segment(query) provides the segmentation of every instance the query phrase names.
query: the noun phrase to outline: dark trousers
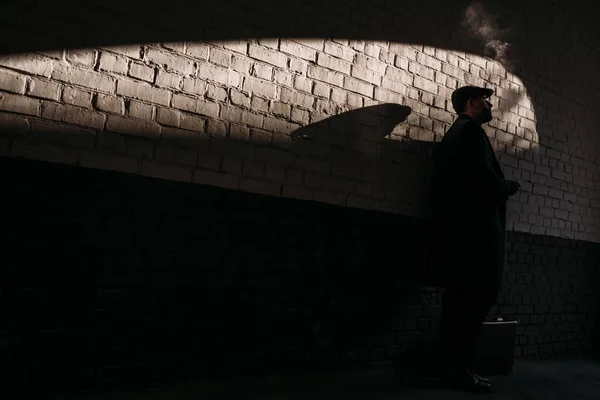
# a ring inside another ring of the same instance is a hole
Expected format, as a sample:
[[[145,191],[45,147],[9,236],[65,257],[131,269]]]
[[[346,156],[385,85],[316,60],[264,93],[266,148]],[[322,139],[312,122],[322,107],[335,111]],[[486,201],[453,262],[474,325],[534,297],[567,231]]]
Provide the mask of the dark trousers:
[[[460,289],[448,288],[442,298],[442,309],[440,325],[442,362],[449,368],[473,368],[473,352],[475,343],[485,318],[496,301],[497,291],[490,289]]]

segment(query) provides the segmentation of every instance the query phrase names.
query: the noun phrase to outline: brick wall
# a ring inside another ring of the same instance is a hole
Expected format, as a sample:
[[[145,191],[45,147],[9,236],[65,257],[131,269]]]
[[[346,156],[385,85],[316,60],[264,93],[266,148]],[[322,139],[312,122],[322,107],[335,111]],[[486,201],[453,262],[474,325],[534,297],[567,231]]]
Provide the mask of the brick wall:
[[[455,119],[449,99],[453,89],[466,83],[495,88],[495,119],[486,129],[507,176],[523,183],[523,193],[509,201],[507,284],[496,312],[521,320],[518,356],[540,357],[588,347],[598,283],[593,266],[600,237],[599,149],[598,128],[598,32],[591,20],[593,2],[581,1],[578,7],[532,2],[481,3],[482,8],[464,1],[452,2],[423,1],[399,5],[391,1],[294,2],[285,10],[272,1],[237,2],[154,2],[115,4],[89,1],[72,5],[67,2],[21,2],[5,6],[2,48],[0,58],[0,154],[11,159],[21,158],[189,183],[269,196],[285,204],[296,199],[317,210],[326,205],[351,213],[383,211],[388,218],[410,218],[423,224],[428,214],[427,191],[428,151]],[[420,320],[403,327],[409,332],[435,330],[437,291],[414,294],[409,314]],[[392,345],[422,340],[424,333],[408,333]],[[460,26],[469,17],[472,24],[485,38]],[[426,255],[408,257],[416,270]],[[240,219],[256,226],[262,218]],[[510,52],[502,53],[504,42],[510,44]]]

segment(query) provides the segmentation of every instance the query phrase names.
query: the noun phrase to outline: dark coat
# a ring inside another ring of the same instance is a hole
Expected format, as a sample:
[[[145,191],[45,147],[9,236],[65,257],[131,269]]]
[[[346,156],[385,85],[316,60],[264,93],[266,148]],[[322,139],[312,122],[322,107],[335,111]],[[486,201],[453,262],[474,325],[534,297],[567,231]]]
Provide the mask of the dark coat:
[[[427,277],[429,285],[445,287],[501,289],[504,264],[504,255],[506,212],[506,203],[509,196],[507,183],[486,133],[480,124],[463,114],[458,117],[433,152],[434,170],[434,189],[431,243]]]

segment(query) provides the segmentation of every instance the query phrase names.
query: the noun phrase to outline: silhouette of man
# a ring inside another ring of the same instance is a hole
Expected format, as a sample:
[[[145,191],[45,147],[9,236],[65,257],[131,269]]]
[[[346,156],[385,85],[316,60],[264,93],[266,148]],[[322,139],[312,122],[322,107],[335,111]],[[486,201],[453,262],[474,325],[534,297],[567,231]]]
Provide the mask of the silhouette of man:
[[[459,115],[436,148],[434,153],[435,173],[435,195],[433,201],[433,236],[429,280],[430,284],[446,288],[442,298],[441,333],[441,356],[443,376],[459,389],[475,392],[489,392],[491,388],[490,382],[472,371],[472,351],[475,340],[490,309],[495,302],[502,283],[507,199],[519,191],[520,185],[514,181],[506,180],[482,125],[492,120],[492,105],[488,100],[494,92],[490,89],[466,85],[454,91],[451,98],[454,109]]]

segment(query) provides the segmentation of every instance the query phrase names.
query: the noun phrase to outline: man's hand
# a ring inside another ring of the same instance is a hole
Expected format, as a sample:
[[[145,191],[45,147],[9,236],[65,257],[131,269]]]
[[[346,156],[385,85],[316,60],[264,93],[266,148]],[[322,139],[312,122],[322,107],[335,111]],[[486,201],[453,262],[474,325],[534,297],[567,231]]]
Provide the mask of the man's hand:
[[[519,183],[515,181],[510,180],[506,182],[508,183],[509,196],[512,196],[517,193],[520,189],[520,185]]]

